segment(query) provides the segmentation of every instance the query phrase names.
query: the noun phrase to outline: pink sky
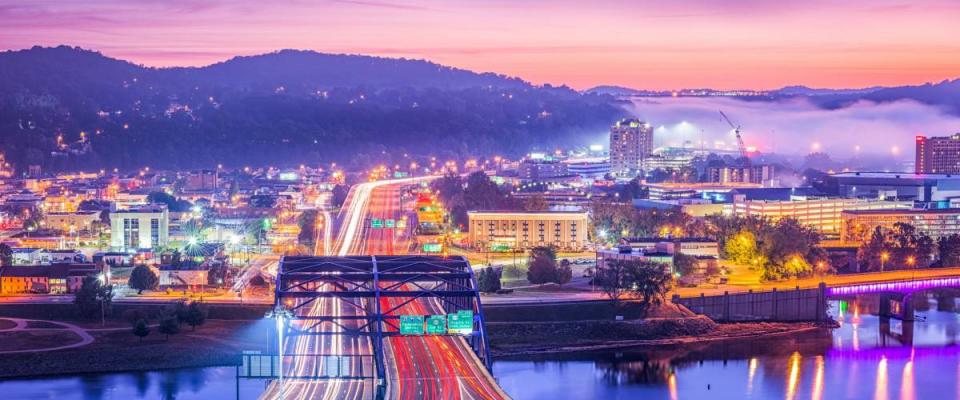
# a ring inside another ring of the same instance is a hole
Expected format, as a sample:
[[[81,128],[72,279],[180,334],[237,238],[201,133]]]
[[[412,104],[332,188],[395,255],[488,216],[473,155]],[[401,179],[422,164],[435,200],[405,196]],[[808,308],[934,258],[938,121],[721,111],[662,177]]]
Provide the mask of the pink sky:
[[[767,89],[798,83],[818,87],[851,87],[910,84],[960,77],[960,0],[858,0],[836,1],[814,0],[449,0],[445,1],[359,0],[319,1],[297,0],[184,0],[162,1],[122,0],[0,0],[0,49],[10,49],[67,44],[98,50],[110,56],[152,66],[205,65],[239,55],[257,54],[284,48],[428,59],[443,64],[474,70],[504,73],[538,83],[567,84],[581,89],[604,83],[651,89],[669,89],[699,87]]]

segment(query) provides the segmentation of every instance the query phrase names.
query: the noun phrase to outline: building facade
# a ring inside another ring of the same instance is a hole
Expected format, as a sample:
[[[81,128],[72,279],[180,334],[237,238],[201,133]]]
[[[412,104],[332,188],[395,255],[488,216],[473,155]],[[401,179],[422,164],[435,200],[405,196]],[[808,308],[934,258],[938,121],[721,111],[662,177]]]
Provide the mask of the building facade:
[[[857,242],[867,240],[874,231],[876,227],[891,228],[897,223],[906,223],[912,225],[922,232],[934,238],[938,238],[955,234],[960,234],[960,209],[910,209],[908,210],[850,210],[842,212],[841,216],[842,224],[840,240],[846,242]]]
[[[571,175],[568,171],[568,165],[556,160],[547,160],[527,159],[520,163],[518,170],[519,177],[524,181],[538,181]]]
[[[641,173],[644,168],[644,161],[649,157],[653,150],[653,129],[650,124],[636,119],[623,119],[611,127],[609,151],[610,155],[611,173],[620,177],[633,177]]]
[[[486,251],[499,251],[524,250],[538,246],[555,246],[561,250],[576,251],[582,250],[588,245],[588,216],[586,212],[526,212],[504,211],[469,211],[468,215],[469,223],[469,243],[474,249]]]
[[[791,200],[784,201],[778,200],[744,200],[742,195],[734,196],[734,201],[731,205],[733,214],[744,217],[749,216],[765,217],[774,220],[782,218],[794,218],[802,224],[815,228],[827,236],[835,236],[840,234],[841,228],[841,212],[852,210],[902,210],[912,208],[913,203],[909,201],[887,201],[845,198],[818,198],[796,197]]]
[[[754,165],[735,167],[730,166],[718,167],[711,167],[707,168],[707,174],[708,182],[715,183],[747,183],[762,184],[771,180],[774,178],[774,168],[770,165]]]
[[[133,251],[166,247],[169,242],[169,214],[165,205],[150,205],[146,206],[114,211],[110,214],[111,224],[111,247],[118,251]]]
[[[838,184],[838,191],[841,196],[854,197],[894,197],[900,199],[910,199],[925,202],[946,201],[953,197],[960,197],[960,174],[915,174],[907,172],[846,172],[830,175]]]
[[[934,137],[916,136],[915,172],[918,174],[955,174],[960,173],[960,132],[951,136],[939,137]]]

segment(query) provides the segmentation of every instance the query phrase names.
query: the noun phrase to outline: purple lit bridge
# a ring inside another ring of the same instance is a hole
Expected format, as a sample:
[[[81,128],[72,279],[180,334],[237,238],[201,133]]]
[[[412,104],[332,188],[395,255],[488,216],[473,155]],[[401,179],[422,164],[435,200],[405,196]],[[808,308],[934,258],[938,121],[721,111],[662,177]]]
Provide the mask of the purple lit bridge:
[[[780,290],[775,288],[769,291],[725,292],[723,294],[688,297],[673,296],[673,303],[682,304],[695,313],[707,316],[719,322],[758,321],[821,321],[827,318],[827,299],[848,296],[867,294],[877,294],[880,299],[879,316],[886,318],[891,317],[911,322],[914,318],[913,307],[910,300],[913,293],[930,289],[943,288],[960,288],[960,275],[892,279],[883,281],[839,283],[828,284],[822,281],[817,287]],[[856,278],[865,278],[865,274]]]
[[[829,286],[827,289],[827,296],[842,296],[864,294],[900,293],[907,294],[928,289],[943,288],[960,288],[960,277],[947,277],[945,278],[937,278],[915,279],[881,282],[853,284],[838,286]]]

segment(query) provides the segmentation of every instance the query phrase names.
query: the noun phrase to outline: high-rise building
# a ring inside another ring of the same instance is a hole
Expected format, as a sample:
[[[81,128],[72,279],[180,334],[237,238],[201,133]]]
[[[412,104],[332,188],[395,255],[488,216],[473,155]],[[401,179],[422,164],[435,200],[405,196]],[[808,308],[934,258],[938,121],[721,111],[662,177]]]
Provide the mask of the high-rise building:
[[[644,160],[653,152],[653,129],[650,124],[636,119],[623,119],[611,127],[609,151],[610,155],[611,171],[614,175],[622,177],[632,177],[642,173]]]
[[[751,166],[736,166],[708,167],[707,172],[708,182],[715,183],[748,183],[763,184],[774,178],[774,169],[772,165],[753,165]]]
[[[951,174],[960,173],[960,132],[951,136],[939,137],[934,137],[916,136],[916,154],[915,171],[919,174]]]

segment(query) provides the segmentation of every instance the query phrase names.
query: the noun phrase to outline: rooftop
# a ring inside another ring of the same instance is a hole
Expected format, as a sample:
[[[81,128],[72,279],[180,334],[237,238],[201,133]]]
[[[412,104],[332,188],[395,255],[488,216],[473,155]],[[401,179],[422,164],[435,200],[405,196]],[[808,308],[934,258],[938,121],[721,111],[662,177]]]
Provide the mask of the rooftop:
[[[844,172],[831,175],[832,177],[839,178],[883,178],[894,179],[917,180],[953,179],[960,179],[960,174],[918,174],[910,172],[880,172],[861,171],[857,172]]]
[[[847,210],[841,211],[845,214],[868,215],[900,214],[916,215],[931,214],[960,214],[960,208],[948,208],[944,209],[894,209],[872,210]]]

